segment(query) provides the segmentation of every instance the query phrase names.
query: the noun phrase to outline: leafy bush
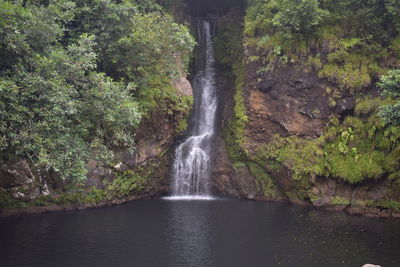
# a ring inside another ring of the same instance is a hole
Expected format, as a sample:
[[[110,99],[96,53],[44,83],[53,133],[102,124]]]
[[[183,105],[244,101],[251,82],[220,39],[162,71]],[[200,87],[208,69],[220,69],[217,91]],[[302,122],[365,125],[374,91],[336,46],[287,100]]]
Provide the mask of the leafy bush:
[[[347,117],[342,125],[334,125],[327,128],[324,135],[317,139],[304,140],[298,137],[291,137],[285,138],[277,136],[271,142],[264,146],[259,148],[257,152],[256,158],[259,163],[270,165],[275,162],[285,166],[292,171],[293,180],[301,180],[311,176],[321,176],[338,178],[352,184],[362,182],[368,180],[381,178],[385,174],[391,175],[395,179],[399,178],[393,174],[397,174],[400,169],[398,163],[400,160],[400,127],[386,126],[378,119],[375,113],[363,120],[356,117]]]
[[[116,198],[121,198],[129,196],[135,193],[138,193],[144,189],[144,185],[146,181],[143,177],[136,173],[132,171],[127,171],[120,173],[115,173],[115,178],[112,183],[107,186],[107,197],[110,199]]]
[[[324,17],[328,15],[327,11],[320,9],[318,0],[298,0],[294,1],[290,0],[254,0],[250,2],[250,6],[246,18],[245,34],[251,36],[257,35],[266,36],[263,38],[268,38],[268,36],[279,35],[282,39],[282,43],[287,42],[303,40],[312,34],[322,22]]]
[[[72,44],[65,49],[55,48],[46,56],[36,56],[31,63],[30,69],[20,68],[15,76],[8,78],[0,78],[0,119],[1,147],[4,152],[13,153],[19,157],[28,157],[39,167],[55,170],[63,179],[84,179],[86,172],[85,162],[90,155],[92,149],[110,150],[114,146],[132,148],[133,142],[132,132],[140,120],[137,104],[129,95],[128,87],[123,84],[114,82],[103,74],[94,72],[96,56],[92,51],[93,37],[83,35],[77,44]]]
[[[394,103],[390,105],[386,105],[381,107],[379,114],[387,123],[394,125],[400,125],[400,69],[396,69],[389,71],[387,75],[382,76],[378,86],[384,90],[383,93],[385,96],[393,99]]]

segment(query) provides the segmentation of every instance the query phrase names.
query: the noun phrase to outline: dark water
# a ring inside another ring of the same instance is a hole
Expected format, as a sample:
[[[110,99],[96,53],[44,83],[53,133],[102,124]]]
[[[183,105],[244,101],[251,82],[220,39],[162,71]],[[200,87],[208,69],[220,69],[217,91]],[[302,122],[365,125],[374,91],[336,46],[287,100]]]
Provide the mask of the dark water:
[[[228,200],[208,201],[186,201],[145,200],[114,207],[80,212],[25,216],[0,219],[0,266],[230,266],[360,266],[366,263],[380,264],[384,267],[400,267],[400,220],[371,219],[317,211],[287,205],[245,201]]]

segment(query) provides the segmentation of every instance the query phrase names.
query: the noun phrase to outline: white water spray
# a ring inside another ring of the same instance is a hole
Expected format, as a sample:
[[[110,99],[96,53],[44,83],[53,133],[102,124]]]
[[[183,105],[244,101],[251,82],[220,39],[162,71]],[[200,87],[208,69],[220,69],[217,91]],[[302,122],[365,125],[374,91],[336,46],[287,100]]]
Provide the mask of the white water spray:
[[[175,161],[173,166],[172,195],[176,198],[186,198],[191,199],[195,198],[202,199],[210,195],[210,186],[209,182],[210,170],[210,152],[215,130],[215,121],[217,106],[217,100],[215,86],[215,80],[214,55],[211,28],[211,22],[203,21],[199,30],[199,41],[201,48],[205,51],[201,51],[205,61],[204,67],[195,75],[194,87],[196,94],[195,106],[193,113],[194,123],[191,135],[181,144],[177,148],[175,154]]]

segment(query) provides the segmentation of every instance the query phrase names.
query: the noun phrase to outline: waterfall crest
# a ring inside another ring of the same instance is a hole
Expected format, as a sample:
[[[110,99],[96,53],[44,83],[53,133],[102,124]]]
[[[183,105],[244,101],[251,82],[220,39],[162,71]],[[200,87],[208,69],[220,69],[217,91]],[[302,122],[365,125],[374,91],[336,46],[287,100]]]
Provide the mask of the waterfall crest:
[[[203,65],[196,74],[193,85],[195,93],[195,104],[193,112],[193,116],[194,122],[189,137],[181,144],[176,148],[172,177],[172,195],[176,197],[206,197],[210,195],[210,185],[209,181],[210,171],[210,152],[215,131],[215,121],[217,106],[217,99],[215,85],[214,53],[212,35],[212,24],[207,21],[202,21],[199,25],[199,39],[201,60],[203,61]]]

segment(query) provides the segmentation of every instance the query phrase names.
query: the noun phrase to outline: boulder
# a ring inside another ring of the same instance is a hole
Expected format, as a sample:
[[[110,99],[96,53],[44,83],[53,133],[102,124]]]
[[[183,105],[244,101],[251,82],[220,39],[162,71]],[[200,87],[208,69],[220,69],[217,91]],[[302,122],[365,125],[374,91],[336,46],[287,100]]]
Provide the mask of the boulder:
[[[34,175],[29,164],[26,160],[19,160],[21,161],[11,162],[4,166],[0,173],[0,187],[8,190],[14,198],[22,200],[31,200],[36,198],[41,195],[49,195],[49,190],[45,181],[38,175]]]

